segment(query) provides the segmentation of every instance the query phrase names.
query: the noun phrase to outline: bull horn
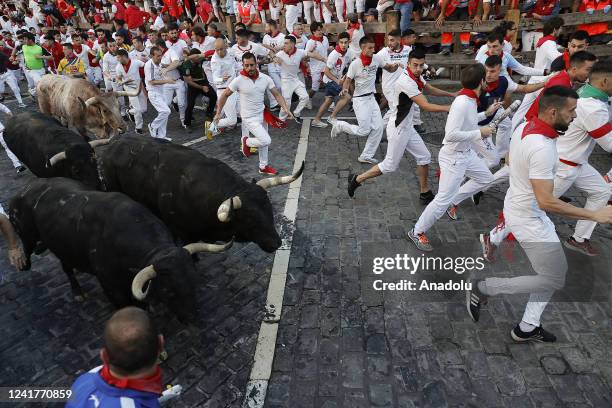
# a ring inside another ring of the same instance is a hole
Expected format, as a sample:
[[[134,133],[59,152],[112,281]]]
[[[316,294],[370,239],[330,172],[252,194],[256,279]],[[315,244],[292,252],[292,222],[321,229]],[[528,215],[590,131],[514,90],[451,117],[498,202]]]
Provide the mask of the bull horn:
[[[88,98],[85,102],[85,106],[87,107],[90,107],[92,105],[96,102],[96,96]]]
[[[49,163],[51,167],[52,166],[56,164],[58,162],[67,158],[65,150],[56,154],[49,159]]]
[[[101,139],[88,142],[91,147],[94,148],[110,143],[110,138],[105,138],[107,139]]]
[[[242,204],[238,195],[233,197],[229,198],[222,202],[218,209],[217,214],[219,221],[224,222],[228,222],[230,219],[230,215],[233,209],[240,209]]]
[[[189,244],[183,247],[185,249],[191,254],[202,252],[217,253],[222,252],[230,248],[234,242],[234,238],[225,244],[210,244],[198,242]]]
[[[135,299],[141,301],[145,299],[149,291],[149,287],[147,287],[146,291],[143,291],[144,286],[146,285],[148,281],[154,279],[157,275],[155,270],[153,266],[149,265],[137,273],[132,282],[132,293]]]
[[[115,96],[120,97],[126,96],[127,97],[134,97],[139,95],[141,90],[140,87],[139,88],[133,91],[115,91],[114,94]]]
[[[304,168],[304,161],[303,161],[298,171],[294,174],[290,176],[273,177],[260,180],[256,184],[266,190],[272,187],[285,184],[289,184],[299,178],[303,172]]]

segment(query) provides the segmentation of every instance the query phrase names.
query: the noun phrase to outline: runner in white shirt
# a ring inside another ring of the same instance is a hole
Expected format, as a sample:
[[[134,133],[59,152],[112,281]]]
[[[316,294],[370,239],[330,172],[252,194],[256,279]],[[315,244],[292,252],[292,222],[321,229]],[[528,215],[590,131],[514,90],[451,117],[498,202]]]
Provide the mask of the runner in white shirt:
[[[361,50],[360,44],[361,44],[360,40],[365,36],[363,25],[360,23],[356,14],[351,14],[347,13],[347,31],[351,37],[349,48],[357,55]]]
[[[102,59],[102,73],[104,78],[105,88],[106,92],[117,91],[121,89],[116,80],[116,67],[118,63],[117,56],[117,45],[112,39],[107,42],[108,51],[104,55]],[[121,116],[126,116],[124,97],[119,97],[118,99],[120,107]]]
[[[290,105],[293,93],[297,94],[299,98],[299,102],[294,111],[293,115],[300,124],[299,120],[301,112],[309,101],[309,97],[304,84],[299,78],[300,66],[301,62],[307,62],[308,58],[305,51],[297,49],[295,45],[295,38],[292,36],[286,36],[284,42],[284,47],[283,51],[278,52],[274,58],[274,62],[280,65],[281,69],[282,96]],[[281,112],[280,117],[283,121],[287,116],[286,112]]]
[[[304,33],[303,25],[301,23],[297,22],[294,25],[293,30],[290,35],[291,35],[296,38],[296,48],[304,50],[307,42],[308,38]]]
[[[363,37],[360,42],[361,50],[360,56],[351,63],[343,83],[342,95],[348,94],[351,83],[354,79],[353,108],[359,125],[353,125],[343,121],[337,120],[333,122],[331,132],[332,139],[343,132],[357,136],[368,137],[363,151],[358,158],[358,162],[374,164],[378,163],[374,156],[378,148],[384,129],[382,117],[378,104],[374,96],[376,91],[375,86],[377,69],[385,67],[392,69],[394,67],[385,65],[381,58],[374,54],[374,41],[369,37]]]
[[[116,69],[117,80],[121,82],[128,81],[123,87],[126,90],[133,91],[141,88],[141,84],[140,69],[145,67],[145,63],[137,59],[132,59],[126,50],[122,49],[117,52],[118,63]],[[128,113],[134,116],[135,128],[136,133],[143,134],[143,115],[147,110],[147,102],[145,94],[142,91],[136,96],[128,98],[130,105]]]
[[[268,147],[272,141],[267,130],[268,124],[264,114],[264,99],[266,92],[270,90],[288,117],[292,118],[291,112],[280,92],[275,87],[271,78],[257,70],[257,61],[255,55],[247,53],[243,55],[243,69],[238,76],[229,85],[222,95],[219,101],[214,121],[218,123],[221,118],[221,113],[228,98],[235,92],[239,93],[242,101],[240,108],[241,112],[242,122],[252,137],[245,136],[241,137],[241,152],[246,158],[251,155],[251,147],[257,147],[259,156],[259,171],[263,174],[277,175],[277,171],[268,164]]]
[[[275,54],[283,49],[284,43],[285,35],[278,30],[278,22],[271,20],[266,23],[265,29],[266,33],[261,44],[271,52]],[[268,74],[274,82],[277,89],[281,89],[282,83],[281,85],[280,67],[277,63],[272,62],[267,65]],[[270,110],[276,110],[279,106],[275,99],[269,93],[268,98],[270,102]]]
[[[225,90],[237,74],[234,57],[228,50],[225,38],[217,38],[214,44],[215,48],[215,53],[212,57],[211,62],[212,73],[217,92],[218,101],[220,101],[221,97]],[[216,125],[219,129],[235,126],[237,122],[237,93],[232,93],[227,99],[222,111],[218,110],[224,117],[220,115],[220,118]]]
[[[536,48],[536,53],[535,57],[534,68],[541,69],[546,69],[550,71],[551,63],[557,58],[562,55],[559,51],[556,40],[561,32],[564,23],[562,18],[558,17],[554,17],[544,23],[543,32],[544,36],[537,41]]]
[[[399,68],[389,71],[383,68],[382,73],[382,92],[386,99],[390,107],[393,99],[395,82],[403,75],[408,63],[409,54],[412,48],[401,44],[401,34],[400,30],[392,30],[387,35],[388,46],[381,49],[377,54],[385,64],[392,65],[397,63]],[[383,118],[385,125],[387,124],[391,113],[391,108],[386,113]]]
[[[216,38],[213,36],[208,36],[201,27],[197,26],[193,30],[193,35],[192,48],[199,49],[202,55],[208,55],[207,53],[214,50],[214,45]],[[206,59],[202,62],[202,66],[210,85],[214,86],[214,84],[212,73],[210,59]]]
[[[249,40],[249,31],[242,29],[236,32],[236,43],[231,48],[231,54],[234,56],[236,69],[238,71],[242,70],[243,66],[242,60],[242,56],[247,53],[250,53],[256,56],[258,59],[266,56],[271,52],[260,44],[250,41]]]
[[[474,64],[463,69],[461,76],[461,81],[463,88],[453,102],[448,115],[445,127],[445,134],[439,154],[438,160],[440,168],[440,175],[438,193],[421,214],[413,229],[407,234],[421,252],[434,250],[425,234],[447,210],[452,201],[459,202],[463,199],[458,194],[463,178],[468,177],[480,185],[485,185],[493,181],[493,176],[484,161],[478,157],[472,147],[472,143],[476,140],[491,136],[492,128],[487,125],[479,127],[477,123],[493,115],[501,106],[502,102],[495,102],[484,112],[478,113],[477,109],[479,96],[485,83],[485,67],[480,64]]]
[[[506,223],[527,256],[536,275],[501,278],[494,277],[471,282],[471,290],[466,291],[466,306],[473,321],[479,321],[481,304],[486,303],[487,297],[503,294],[530,294],[522,319],[511,332],[512,339],[517,342],[535,341],[540,342],[554,342],[557,338],[541,326],[541,316],[554,291],[564,287],[567,264],[565,255],[553,223],[547,216],[548,212],[571,218],[612,224],[612,206],[595,210],[579,208],[560,200],[554,196],[554,177],[559,161],[555,144],[558,134],[567,130],[570,123],[576,116],[577,94],[571,89],[561,86],[555,86],[543,90],[539,105],[538,116],[528,123],[520,125],[513,134],[510,149],[511,164],[510,185],[504,201],[504,213]]]
[[[184,82],[178,69],[184,59],[171,49],[165,47],[167,43],[163,40],[159,39],[156,44],[163,52],[161,61],[163,77],[174,81],[164,86],[164,94],[168,105],[171,105],[174,101],[174,97],[176,94],[176,103],[178,106],[179,115],[182,127],[186,129],[187,127],[184,121],[186,108],[186,87]]]
[[[149,100],[158,113],[157,117],[148,125],[149,134],[153,137],[164,139],[170,141],[171,139],[166,136],[167,124],[170,113],[170,109],[165,94],[164,86],[174,84],[175,80],[163,77],[163,69],[161,65],[162,55],[162,49],[155,45],[151,50],[150,58],[145,65],[144,69],[145,73],[145,82],[148,93]]]
[[[129,53],[130,58],[140,60],[143,64],[147,62],[150,54],[150,50],[148,51],[144,45],[141,38],[137,37],[132,39],[133,49]]]
[[[5,150],[8,157],[12,163],[17,173],[20,173],[26,169],[22,164],[15,154],[9,149],[4,140],[3,135],[4,127],[1,121],[0,124],[0,143]],[[12,116],[12,113],[8,107],[1,103],[0,104],[0,111],[1,111],[10,116]]]
[[[425,83],[422,74],[425,68],[425,53],[417,49],[411,53],[408,62],[408,69],[401,69],[401,75],[394,82],[394,90],[389,101],[391,111],[387,127],[388,146],[384,160],[360,175],[349,174],[348,194],[352,198],[355,191],[365,180],[393,172],[397,169],[405,151],[409,152],[416,160],[418,177],[420,186],[420,201],[427,205],[434,197],[428,185],[429,164],[431,160],[431,155],[420,136],[414,128],[413,123],[413,116],[416,105],[422,106],[424,110],[434,112],[449,112],[450,106],[429,103],[423,93],[425,89],[438,96],[451,96],[453,95]]]
[[[151,11],[152,14],[154,19],[154,24],[150,27],[155,30],[159,30],[165,27],[165,24],[162,17],[161,13],[158,12],[154,7]]]
[[[311,90],[309,92],[309,96],[312,98],[316,92],[320,89],[322,82],[328,54],[329,42],[323,31],[323,23],[315,22],[311,24],[311,36],[307,42],[305,49],[310,60],[309,65],[312,82]],[[306,108],[312,109],[310,101]]]

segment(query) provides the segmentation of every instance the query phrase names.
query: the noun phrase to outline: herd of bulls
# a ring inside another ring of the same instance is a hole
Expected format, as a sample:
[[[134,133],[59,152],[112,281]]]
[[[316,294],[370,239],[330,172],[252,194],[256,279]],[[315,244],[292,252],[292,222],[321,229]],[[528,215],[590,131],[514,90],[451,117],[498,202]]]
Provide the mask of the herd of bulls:
[[[30,171],[39,178],[28,185],[9,202],[9,216],[22,242],[27,261],[25,269],[29,269],[31,255],[48,249],[57,256],[70,282],[75,300],[83,299],[83,293],[74,275],[74,270],[95,275],[108,298],[118,308],[132,304],[141,305],[150,292],[162,300],[182,322],[193,322],[198,313],[194,284],[196,253],[225,251],[234,242],[254,242],[267,252],[274,252],[282,244],[274,223],[273,209],[266,190],[271,187],[292,182],[302,174],[304,164],[295,175],[248,182],[223,162],[206,156],[193,149],[154,138],[122,135],[90,142],[55,119],[42,113],[24,113],[9,118],[4,135],[7,145]],[[93,150],[103,145],[107,146],[97,155]]]

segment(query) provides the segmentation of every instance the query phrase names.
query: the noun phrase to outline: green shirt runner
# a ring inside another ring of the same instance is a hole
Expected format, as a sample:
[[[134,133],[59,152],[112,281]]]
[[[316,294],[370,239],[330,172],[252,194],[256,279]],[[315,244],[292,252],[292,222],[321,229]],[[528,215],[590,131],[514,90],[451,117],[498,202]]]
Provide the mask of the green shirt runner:
[[[38,45],[31,45],[31,46],[24,44],[22,48],[26,68],[30,70],[39,70],[44,68],[44,61],[45,60],[41,59],[35,57],[43,55],[43,49]]]

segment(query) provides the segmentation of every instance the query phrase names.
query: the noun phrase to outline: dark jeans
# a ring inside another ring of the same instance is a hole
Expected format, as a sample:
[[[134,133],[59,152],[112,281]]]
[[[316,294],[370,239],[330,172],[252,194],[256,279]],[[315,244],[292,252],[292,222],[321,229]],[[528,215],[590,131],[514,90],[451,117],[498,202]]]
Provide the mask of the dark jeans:
[[[193,116],[193,111],[197,97],[200,95],[204,95],[209,98],[209,102],[206,114],[207,114],[207,118],[211,119],[213,118],[217,100],[217,96],[215,91],[212,86],[208,85],[208,92],[205,92],[198,88],[198,89],[188,85],[187,92],[187,103],[185,115],[185,124],[189,126],[191,123]]]

